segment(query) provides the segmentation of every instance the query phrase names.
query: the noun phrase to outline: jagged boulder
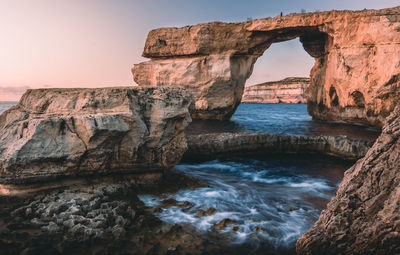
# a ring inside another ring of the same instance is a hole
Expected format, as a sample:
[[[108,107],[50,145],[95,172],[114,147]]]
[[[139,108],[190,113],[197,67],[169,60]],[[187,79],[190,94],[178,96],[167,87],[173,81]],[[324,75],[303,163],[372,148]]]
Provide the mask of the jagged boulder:
[[[28,90],[22,97],[19,104],[0,115],[0,183],[15,183],[34,182],[61,177],[129,172],[151,172],[169,168],[178,163],[187,147],[183,130],[190,120],[189,108],[192,102],[191,94],[179,88],[138,88],[116,87],[114,88],[79,89],[46,89]]]

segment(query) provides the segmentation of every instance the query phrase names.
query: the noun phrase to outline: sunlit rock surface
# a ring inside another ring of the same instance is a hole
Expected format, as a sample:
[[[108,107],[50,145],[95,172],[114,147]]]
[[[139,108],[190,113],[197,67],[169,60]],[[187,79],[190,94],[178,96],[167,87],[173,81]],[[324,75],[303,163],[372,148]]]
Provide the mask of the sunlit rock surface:
[[[170,168],[180,161],[182,155],[186,149],[185,137],[183,131],[190,119],[189,108],[192,101],[190,94],[179,88],[136,88],[117,87],[113,88],[79,89],[48,89],[28,90],[23,96],[18,104],[0,115],[0,182],[5,183],[16,183],[33,182],[61,177],[73,176],[106,174],[122,172],[150,172]]]
[[[144,49],[143,56],[152,60],[135,65],[132,70],[134,80],[141,86],[180,86],[188,88],[195,96],[196,110],[193,114],[193,118],[212,119],[230,119],[241,99],[246,79],[251,75],[254,63],[272,43],[290,40],[299,36],[305,50],[315,59],[315,64],[311,71],[311,82],[307,93],[308,109],[312,116],[319,119],[338,120],[382,126],[384,120],[394,108],[400,97],[400,7],[380,10],[346,11],[335,11],[299,14],[291,14],[281,17],[268,18],[234,23],[213,22],[178,28],[161,28],[150,31]]]
[[[270,103],[274,104],[279,103],[292,104],[296,104],[300,103],[303,104],[307,102],[305,95],[305,93],[310,83],[310,78],[290,77],[280,81],[273,81],[255,85],[246,87],[244,91],[241,103]]]
[[[400,105],[388,118],[381,135],[363,158],[347,171],[336,195],[321,214],[319,219],[311,229],[298,240],[297,245],[298,254],[400,254],[400,248],[400,193]]]

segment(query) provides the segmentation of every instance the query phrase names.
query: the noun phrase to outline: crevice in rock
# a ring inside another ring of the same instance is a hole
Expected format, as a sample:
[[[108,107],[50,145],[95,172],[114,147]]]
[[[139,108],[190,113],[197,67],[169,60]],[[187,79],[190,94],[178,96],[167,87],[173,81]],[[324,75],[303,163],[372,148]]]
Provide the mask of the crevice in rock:
[[[365,99],[363,94],[359,91],[354,91],[351,95],[353,98],[354,102],[357,107],[364,108],[365,106]]]
[[[339,105],[339,100],[335,87],[332,85],[330,88],[329,93],[330,99],[330,103],[331,107],[338,107]]]

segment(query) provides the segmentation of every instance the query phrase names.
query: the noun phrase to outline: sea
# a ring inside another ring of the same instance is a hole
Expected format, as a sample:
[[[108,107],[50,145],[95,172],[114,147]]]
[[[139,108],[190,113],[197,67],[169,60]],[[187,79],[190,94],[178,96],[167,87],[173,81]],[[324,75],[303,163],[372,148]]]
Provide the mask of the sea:
[[[219,235],[226,241],[239,248],[241,254],[295,254],[296,240],[312,226],[327,203],[335,194],[345,172],[354,162],[339,159],[327,156],[265,155],[259,156],[235,157],[190,164],[181,164],[174,166],[176,170],[198,178],[207,183],[206,187],[180,190],[176,193],[157,195],[142,194],[138,197],[148,206],[155,207],[161,206],[163,200],[170,199],[191,202],[185,207],[170,206],[154,214],[163,221],[184,226],[189,224],[205,237]],[[359,125],[352,125],[341,122],[324,122],[315,120],[308,114],[306,104],[241,104],[230,121],[193,121],[186,130],[187,134],[199,134],[221,132],[265,132],[282,135],[329,135],[333,136],[344,135],[357,139],[375,140],[381,130]],[[0,102],[0,113],[17,103],[15,102]],[[223,228],[217,229],[215,225],[225,219],[230,221]],[[211,208],[212,214],[198,215],[200,210],[206,210]]]
[[[0,114],[4,112],[6,110],[17,104],[19,102],[7,101],[0,101]]]

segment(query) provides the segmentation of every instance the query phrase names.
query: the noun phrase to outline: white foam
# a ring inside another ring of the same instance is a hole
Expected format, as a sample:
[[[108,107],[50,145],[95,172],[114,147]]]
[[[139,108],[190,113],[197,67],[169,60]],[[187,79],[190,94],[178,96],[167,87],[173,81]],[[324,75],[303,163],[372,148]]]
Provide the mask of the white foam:
[[[319,211],[311,207],[308,202],[303,200],[303,196],[313,196],[326,198],[334,195],[335,187],[323,179],[292,172],[290,168],[280,172],[280,167],[273,168],[256,160],[249,160],[247,164],[242,162],[226,162],[212,161],[204,164],[194,165],[181,165],[176,168],[200,178],[209,183],[209,187],[190,190],[181,190],[175,194],[170,194],[163,198],[144,195],[139,196],[147,206],[158,206],[163,199],[173,198],[179,201],[191,201],[192,206],[184,208],[174,207],[164,208],[162,212],[155,214],[162,220],[173,224],[186,223],[191,224],[201,231],[213,231],[213,225],[227,218],[237,221],[218,232],[227,234],[231,237],[231,241],[239,243],[249,240],[253,242],[263,242],[267,241],[273,245],[280,246],[294,243],[298,237],[310,227],[319,215]],[[197,213],[200,209],[205,210],[211,207],[217,209],[214,214],[198,217]]]

